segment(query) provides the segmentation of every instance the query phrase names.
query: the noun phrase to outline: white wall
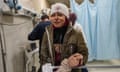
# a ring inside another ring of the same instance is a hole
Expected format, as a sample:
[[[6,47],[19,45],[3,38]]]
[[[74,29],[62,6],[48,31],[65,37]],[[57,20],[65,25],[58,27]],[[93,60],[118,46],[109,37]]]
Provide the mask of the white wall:
[[[38,13],[40,13],[41,9],[48,8],[49,6],[48,2],[46,1],[48,0],[19,0],[20,4],[23,6],[36,11]]]
[[[3,61],[2,61],[2,51],[1,51],[1,43],[0,43],[0,72],[3,72]],[[1,42],[1,41],[0,41]]]
[[[3,46],[1,45],[2,42],[0,41],[0,72],[3,72],[3,61],[2,61],[2,47],[1,46]],[[0,10],[0,22],[1,22],[1,19],[2,17],[1,16],[2,15]],[[1,33],[1,25],[0,25],[0,33]],[[1,4],[0,4],[0,8],[1,8]],[[1,3],[1,0],[0,0],[0,3]],[[1,36],[0,36],[1,39]],[[0,23],[0,24],[2,24]],[[1,35],[1,34],[0,34]]]
[[[33,0],[19,0],[19,4],[23,6],[32,10],[35,10],[34,5],[32,1]],[[37,0],[35,0],[35,1],[36,1]]]

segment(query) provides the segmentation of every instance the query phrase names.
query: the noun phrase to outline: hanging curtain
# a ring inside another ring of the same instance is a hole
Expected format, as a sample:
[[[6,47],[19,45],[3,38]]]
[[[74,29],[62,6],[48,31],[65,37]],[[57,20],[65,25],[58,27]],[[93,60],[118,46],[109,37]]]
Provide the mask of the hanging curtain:
[[[117,0],[97,0],[98,15],[96,16],[98,16],[97,19],[97,25],[98,23],[97,28],[98,28],[97,31],[98,32],[97,35],[98,39],[97,37],[97,59],[116,59],[120,58],[120,47],[119,49],[118,44],[117,29],[117,11],[116,13],[117,5],[116,7],[117,3]]]
[[[77,23],[80,23],[82,27],[85,34],[87,40],[87,44],[89,52],[89,60],[97,59],[98,60],[115,59],[120,59],[120,48],[117,46],[119,45],[118,42],[117,25],[117,15],[116,11],[117,7],[116,9],[117,0],[95,0],[95,3],[93,4],[88,0],[84,0],[84,2],[80,5],[74,0],[70,0],[70,3],[72,12],[76,13],[78,17],[77,21],[79,22]]]
[[[120,49],[120,0],[118,0],[117,3],[117,26],[118,38],[118,43]]]

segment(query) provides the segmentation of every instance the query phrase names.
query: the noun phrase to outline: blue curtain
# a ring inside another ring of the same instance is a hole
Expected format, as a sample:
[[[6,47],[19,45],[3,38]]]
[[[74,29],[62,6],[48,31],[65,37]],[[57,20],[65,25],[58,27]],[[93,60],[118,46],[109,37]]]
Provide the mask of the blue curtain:
[[[120,50],[120,0],[118,0],[116,6],[117,4],[117,31],[118,33],[117,32],[118,38],[118,42],[119,48]]]
[[[118,24],[119,22],[118,18],[120,17],[117,15],[118,11],[116,10],[119,10],[120,13],[120,9],[118,9],[118,7],[119,3],[117,2],[120,0],[93,0],[96,2],[93,4],[88,0],[84,0],[84,2],[80,5],[74,0],[70,0],[70,4],[72,12],[76,13],[78,17],[77,21],[78,21],[79,25],[80,23],[82,27],[85,34],[87,40],[87,44],[89,51],[89,60],[97,59],[98,60],[116,59],[120,59],[120,50],[119,43],[120,45],[120,40],[118,40],[120,35],[119,33],[119,29],[120,25]]]

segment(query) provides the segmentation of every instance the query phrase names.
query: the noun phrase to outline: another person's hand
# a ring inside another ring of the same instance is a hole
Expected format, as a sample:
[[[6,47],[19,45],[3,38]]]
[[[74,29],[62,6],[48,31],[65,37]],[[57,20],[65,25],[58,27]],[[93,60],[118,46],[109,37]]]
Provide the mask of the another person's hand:
[[[83,64],[83,55],[80,54],[80,53],[76,53],[72,55],[68,58],[68,63],[70,67],[74,67],[79,66]]]

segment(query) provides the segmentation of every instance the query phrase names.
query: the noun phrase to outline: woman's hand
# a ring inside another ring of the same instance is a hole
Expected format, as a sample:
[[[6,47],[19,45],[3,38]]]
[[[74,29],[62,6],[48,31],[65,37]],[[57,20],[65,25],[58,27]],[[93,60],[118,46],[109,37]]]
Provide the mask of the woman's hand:
[[[70,67],[75,67],[83,64],[83,55],[80,54],[80,53],[76,53],[72,55],[68,58],[68,63]]]

